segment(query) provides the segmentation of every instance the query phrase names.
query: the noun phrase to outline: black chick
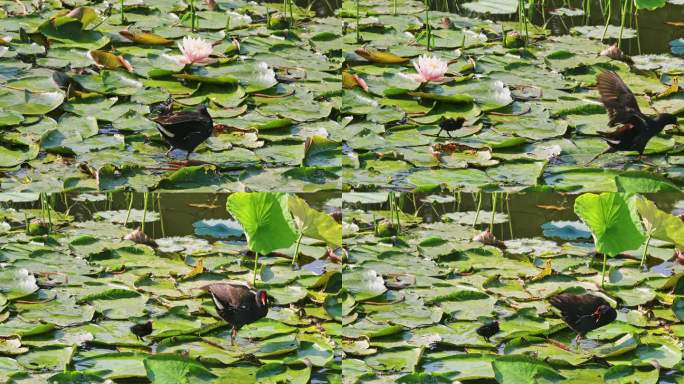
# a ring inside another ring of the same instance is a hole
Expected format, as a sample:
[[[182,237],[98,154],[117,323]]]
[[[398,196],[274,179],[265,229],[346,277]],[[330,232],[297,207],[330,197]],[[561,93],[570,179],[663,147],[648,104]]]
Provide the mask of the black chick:
[[[202,287],[202,289],[208,291],[212,296],[217,312],[221,318],[231,325],[231,345],[234,345],[234,340],[237,335],[237,331],[244,325],[254,322],[266,316],[268,312],[268,297],[266,291],[256,291],[251,289],[246,285],[231,283],[216,283]]]
[[[144,337],[150,335],[153,330],[152,323],[153,322],[149,321],[145,323],[134,324],[134,325],[130,327],[130,331],[134,334],[135,334],[138,339],[139,340],[143,340]]]
[[[185,111],[173,112],[170,104],[164,107],[162,113],[153,120],[158,124],[157,128],[164,139],[170,145],[170,149],[166,153],[167,156],[173,149],[178,148],[187,151],[186,160],[194,149],[211,136],[213,129],[213,121],[207,109],[206,105],[202,104],[198,105],[195,111]]]
[[[478,328],[477,327],[476,333],[484,338],[488,343],[490,337],[491,337],[500,331],[499,322],[495,320],[490,322],[486,323]]]
[[[442,120],[439,124],[440,130],[437,135],[439,137],[442,131],[446,131],[448,136],[452,137],[450,133],[457,130],[462,128],[464,123],[465,123],[466,119],[462,117],[456,118],[450,118]]]
[[[621,151],[637,151],[641,160],[648,141],[659,133],[668,125],[677,125],[677,117],[671,114],[664,113],[653,116],[644,115],[640,110],[634,95],[624,82],[616,73],[609,71],[604,71],[597,76],[597,83],[601,101],[609,113],[609,127],[619,126],[614,132],[599,132],[599,135],[610,145],[607,149],[590,160],[588,164],[603,154]]]
[[[611,307],[607,301],[602,298],[588,294],[579,295],[575,294],[560,294],[553,297],[549,300],[552,305],[560,310],[563,319],[569,327],[577,333],[577,341],[584,337],[590,331],[608,324],[616,319],[617,315],[616,310]]]

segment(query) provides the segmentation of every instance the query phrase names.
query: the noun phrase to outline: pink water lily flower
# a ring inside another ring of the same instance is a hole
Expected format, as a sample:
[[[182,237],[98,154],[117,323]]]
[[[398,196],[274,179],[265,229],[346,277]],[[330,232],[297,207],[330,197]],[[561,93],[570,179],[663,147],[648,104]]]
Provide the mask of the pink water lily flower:
[[[418,58],[419,59],[412,61],[417,73],[413,78],[422,83],[432,81],[439,81],[444,79],[444,76],[447,70],[448,64],[446,60],[443,60],[435,56],[427,56],[423,55]]]
[[[202,63],[208,61],[209,56],[212,52],[212,44],[209,42],[200,38],[184,37],[181,43],[178,43],[178,47],[182,54],[177,59],[179,63],[183,64]]]

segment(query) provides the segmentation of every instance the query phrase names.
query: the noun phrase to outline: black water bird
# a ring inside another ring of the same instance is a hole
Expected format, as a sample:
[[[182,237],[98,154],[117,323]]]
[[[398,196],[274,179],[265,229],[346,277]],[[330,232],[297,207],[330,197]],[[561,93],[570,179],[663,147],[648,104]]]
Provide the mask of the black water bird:
[[[130,331],[134,334],[135,334],[138,339],[138,340],[142,340],[145,336],[147,336],[151,334],[153,330],[152,323],[153,322],[149,321],[148,322],[136,324],[130,327]]]
[[[663,113],[653,116],[644,115],[640,110],[635,97],[629,88],[615,72],[605,71],[597,75],[597,83],[601,101],[609,113],[609,127],[619,126],[614,132],[599,132],[599,135],[610,145],[607,149],[590,160],[587,165],[603,154],[621,151],[638,151],[640,161],[648,141],[659,133],[668,125],[677,125],[677,117],[671,114]]]
[[[440,129],[437,135],[439,137],[442,131],[446,131],[448,136],[451,137],[451,132],[455,131],[462,128],[466,120],[466,119],[462,117],[456,118],[448,118],[440,121],[439,125]]]
[[[231,345],[233,345],[237,332],[242,326],[256,321],[266,316],[268,312],[269,301],[266,291],[256,291],[245,285],[234,283],[213,283],[201,288],[210,293],[219,316],[231,325]]]
[[[490,337],[491,337],[500,331],[499,322],[495,320],[494,321],[488,322],[476,329],[476,333],[484,338],[488,343]]]
[[[187,151],[186,160],[194,149],[211,136],[213,129],[213,121],[207,109],[206,105],[202,104],[198,105],[194,111],[186,111],[172,112],[172,102],[163,104],[159,115],[153,120],[158,124],[157,128],[164,139],[171,147],[166,153],[167,156],[174,149],[178,148]]]
[[[608,324],[616,319],[617,315],[617,311],[611,307],[607,301],[600,297],[589,294],[584,294],[580,295],[574,294],[560,294],[553,297],[549,300],[552,305],[561,311],[562,318],[569,327],[577,333],[577,341],[584,337],[588,332]]]

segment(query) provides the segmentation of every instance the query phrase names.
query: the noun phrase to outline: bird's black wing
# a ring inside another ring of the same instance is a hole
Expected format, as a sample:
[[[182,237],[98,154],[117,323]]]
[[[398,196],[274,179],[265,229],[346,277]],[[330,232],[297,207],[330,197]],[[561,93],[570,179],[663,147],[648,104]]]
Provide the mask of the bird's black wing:
[[[220,283],[218,284],[212,284],[202,288],[204,288],[210,292],[215,305],[219,312],[230,313],[234,313],[243,309],[242,306],[246,296],[254,297],[252,292],[248,287],[238,284]]]
[[[154,121],[164,126],[167,126],[181,124],[196,122],[199,122],[202,118],[198,113],[194,112],[178,112],[174,113],[165,115],[161,115],[155,118]]]
[[[628,124],[634,122],[635,118],[643,120],[643,115],[638,106],[636,98],[632,92],[618,75],[611,71],[605,71],[597,75],[597,85],[601,101],[607,110],[610,118],[609,125],[614,126],[621,124]]]
[[[603,298],[587,294],[583,295],[567,294],[560,294],[553,297],[549,300],[552,305],[560,310],[565,321],[571,326],[577,323],[579,320],[585,316],[593,314],[600,305],[609,305]]]

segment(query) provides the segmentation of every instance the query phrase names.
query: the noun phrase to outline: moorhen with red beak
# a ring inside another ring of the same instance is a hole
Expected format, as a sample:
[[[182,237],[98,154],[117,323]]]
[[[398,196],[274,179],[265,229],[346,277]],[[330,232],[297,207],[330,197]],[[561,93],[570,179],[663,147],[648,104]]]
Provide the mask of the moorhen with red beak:
[[[248,286],[236,283],[215,283],[200,288],[207,291],[211,294],[217,312],[221,318],[231,325],[231,345],[234,345],[234,340],[237,335],[237,331],[244,325],[254,322],[266,316],[268,312],[268,298],[265,291],[256,291],[249,288]]]
[[[552,305],[561,311],[562,318],[571,329],[577,333],[576,342],[585,336],[588,332],[608,324],[616,319],[617,315],[616,310],[611,307],[607,301],[602,298],[588,294],[579,295],[573,294],[560,294],[553,297],[549,300]]]
[[[639,153],[639,159],[641,160],[645,148],[649,140],[660,132],[668,125],[677,125],[677,117],[671,114],[663,113],[653,116],[647,116],[641,112],[634,95],[620,77],[615,72],[605,71],[597,75],[597,83],[601,101],[609,113],[609,127],[619,126],[614,132],[599,132],[599,135],[610,145],[607,149],[590,160],[588,164],[592,162],[603,154],[621,151],[635,151]]]
[[[187,151],[186,160],[197,146],[210,137],[213,131],[213,121],[207,109],[206,105],[202,104],[198,105],[194,111],[186,111],[172,112],[172,106],[173,100],[165,102],[160,114],[153,120],[158,124],[157,128],[165,141],[170,145],[170,149],[166,152],[166,156],[174,149],[178,148]]]
[[[476,329],[476,333],[484,338],[488,343],[490,337],[491,337],[500,331],[499,322],[495,320],[483,325]]]

